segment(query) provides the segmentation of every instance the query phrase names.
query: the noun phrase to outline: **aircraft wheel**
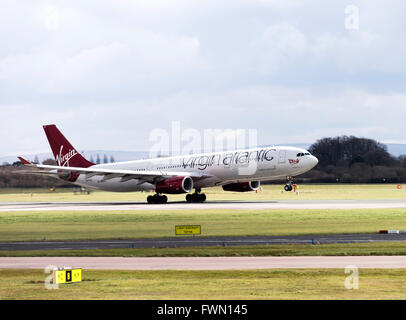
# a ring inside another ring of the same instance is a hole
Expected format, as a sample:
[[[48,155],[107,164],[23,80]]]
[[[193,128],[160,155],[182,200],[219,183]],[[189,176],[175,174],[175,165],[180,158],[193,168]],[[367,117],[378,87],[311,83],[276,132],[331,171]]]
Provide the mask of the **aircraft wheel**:
[[[206,200],[206,196],[207,195],[198,193],[194,193],[192,194],[187,194],[186,197],[186,201],[189,203],[200,203],[205,201]]]
[[[150,204],[154,203],[153,195],[152,197],[151,195],[147,197],[147,202]]]
[[[205,202],[206,199],[206,195],[204,194],[200,194],[199,197],[199,202]]]
[[[194,202],[199,203],[201,203],[205,201],[206,200],[206,196],[205,194],[195,193],[194,196]]]
[[[166,195],[161,196],[157,194],[155,194],[155,195],[147,197],[147,202],[150,204],[162,204],[167,203],[168,198],[167,197]]]

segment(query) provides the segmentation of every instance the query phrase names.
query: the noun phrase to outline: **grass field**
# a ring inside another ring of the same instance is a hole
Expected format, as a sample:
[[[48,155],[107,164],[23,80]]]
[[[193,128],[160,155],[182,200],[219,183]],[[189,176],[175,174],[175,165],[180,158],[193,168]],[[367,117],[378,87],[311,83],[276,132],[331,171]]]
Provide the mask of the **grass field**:
[[[297,193],[283,191],[283,184],[275,184],[273,185],[263,185],[263,192],[248,192],[244,193],[230,192],[226,192],[219,188],[210,188],[204,190],[208,201],[223,200],[248,200],[252,201],[261,200],[298,200],[353,199],[397,199],[406,198],[406,188],[398,189],[396,184],[367,184],[363,185],[349,184],[316,184],[300,185]],[[96,191],[88,195],[74,194],[74,188],[60,188],[51,193],[48,189],[0,189],[0,202],[55,202],[53,201],[70,202],[129,201],[138,201],[145,202],[149,193],[143,192],[119,193]],[[179,195],[168,195],[169,201],[185,201],[185,194]]]
[[[122,299],[184,299],[188,300],[199,299],[227,299],[231,300],[246,299],[396,299],[406,299],[406,269],[359,269],[359,289],[347,290],[344,285],[347,275],[343,269],[272,269],[274,270],[224,271],[112,271],[84,270],[82,283],[60,285],[58,289],[45,289],[44,282],[48,275],[42,270],[0,270],[0,299]]]
[[[32,250],[0,251],[0,257],[25,257],[48,256],[61,256],[65,257],[69,256],[104,257],[108,256],[129,257],[190,257],[243,256],[368,256],[391,255],[406,255],[406,242],[372,242],[370,243],[321,244],[317,245],[306,244],[294,245],[263,245],[241,246],[181,247],[183,248],[140,248],[116,249],[80,250]]]
[[[360,269],[360,287],[357,291],[344,289],[345,270],[331,269],[327,270],[303,269],[243,271],[112,271],[84,270],[84,282],[77,284],[61,285],[58,290],[48,290],[43,287],[46,276],[42,270],[0,270],[0,299],[232,299],[406,299],[406,269],[377,270]],[[129,239],[174,236],[174,226],[178,224],[201,224],[203,236],[279,235],[376,232],[381,229],[406,229],[406,209],[298,210],[209,210],[152,211],[52,211],[0,212],[0,241],[80,240],[97,239]],[[341,255],[406,255],[406,242],[383,243],[375,242],[361,244],[300,245],[268,245],[264,246],[131,249],[100,250],[0,251],[0,256],[246,256]],[[301,185],[299,194],[281,192],[281,185],[267,185],[262,193],[227,193],[214,188],[205,191],[209,200],[247,200],[386,199],[406,198],[405,189],[398,190],[395,185]],[[52,193],[45,189],[27,190],[2,189],[0,193],[0,202],[29,201],[57,202],[116,201],[144,201],[148,193],[120,193],[94,192],[89,195],[73,195],[73,189],[62,189]],[[169,196],[169,201],[184,200],[184,195]]]
[[[152,211],[53,211],[0,212],[0,241],[82,240],[103,239],[130,239],[174,236],[174,226],[178,224],[201,224],[203,236],[295,235],[303,234],[354,233],[374,233],[381,229],[406,229],[406,209],[360,209],[338,210],[217,210]],[[119,250],[112,252],[97,250],[90,252],[75,252],[79,255],[137,255],[142,256],[171,255],[265,255],[370,254],[405,254],[402,244],[363,244],[347,250],[347,245],[342,247],[306,246],[282,246],[235,248],[198,248],[135,250]],[[402,198],[406,196],[405,189],[398,190],[396,185],[306,185],[300,186],[300,194],[282,193],[280,185],[266,185],[262,193],[229,193],[215,189],[207,189],[207,195],[213,199],[227,198],[231,200],[274,199],[335,199]],[[0,189],[0,201],[138,201],[143,201],[147,193],[119,193],[95,192],[89,195],[74,195],[72,189],[58,189],[55,193],[45,189],[34,189],[32,199],[28,190]],[[58,255],[57,251],[43,252],[31,252],[32,255]],[[21,252],[2,252],[1,255],[28,255]],[[76,254],[72,252],[63,252],[67,254]]]
[[[382,229],[406,229],[406,209],[383,209],[315,210],[311,209],[305,210],[258,210],[254,211],[240,210],[224,210],[220,210],[148,211],[66,211],[44,212],[39,211],[25,212],[0,212],[0,241],[78,240],[101,239],[121,239],[167,237],[174,236],[174,226],[178,224],[200,224],[202,228],[202,235],[207,236],[283,235],[343,233],[375,233]]]

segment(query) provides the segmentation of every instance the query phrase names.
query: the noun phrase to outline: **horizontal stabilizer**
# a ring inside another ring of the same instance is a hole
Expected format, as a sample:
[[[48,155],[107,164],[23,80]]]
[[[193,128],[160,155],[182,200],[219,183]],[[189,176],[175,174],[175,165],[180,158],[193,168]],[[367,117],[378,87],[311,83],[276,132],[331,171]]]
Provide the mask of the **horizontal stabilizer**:
[[[21,157],[18,157],[18,158],[21,162],[22,164],[27,165],[31,165],[33,164],[29,161]]]

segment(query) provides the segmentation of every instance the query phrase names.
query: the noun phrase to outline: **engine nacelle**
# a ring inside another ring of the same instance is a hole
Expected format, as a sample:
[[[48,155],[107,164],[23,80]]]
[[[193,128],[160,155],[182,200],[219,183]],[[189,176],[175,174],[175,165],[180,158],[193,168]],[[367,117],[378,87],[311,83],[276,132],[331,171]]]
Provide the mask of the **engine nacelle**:
[[[156,184],[155,192],[159,193],[174,194],[189,193],[193,188],[193,181],[191,177],[187,176],[185,177],[175,177],[166,179]]]
[[[223,190],[225,191],[242,192],[255,191],[259,189],[260,185],[260,181],[251,181],[249,182],[234,183],[228,184],[223,186]]]
[[[76,172],[66,171],[58,170],[58,177],[62,180],[66,181],[75,182],[79,176],[80,175]]]

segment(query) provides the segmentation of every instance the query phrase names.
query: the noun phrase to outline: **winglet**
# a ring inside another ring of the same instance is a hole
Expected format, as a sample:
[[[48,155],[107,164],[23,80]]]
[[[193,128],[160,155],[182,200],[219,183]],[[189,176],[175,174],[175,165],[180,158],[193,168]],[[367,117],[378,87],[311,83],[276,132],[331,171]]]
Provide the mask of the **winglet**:
[[[32,163],[27,160],[23,159],[25,158],[19,157],[18,158],[21,162],[22,164],[27,165],[32,165]]]

